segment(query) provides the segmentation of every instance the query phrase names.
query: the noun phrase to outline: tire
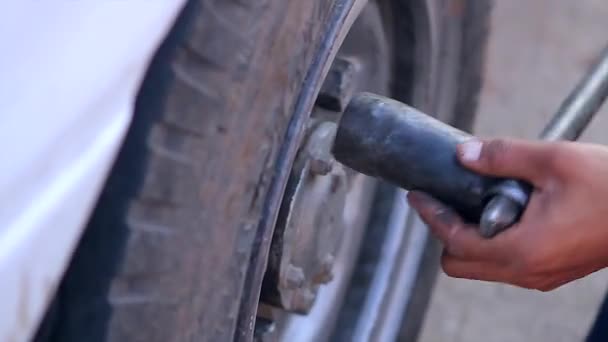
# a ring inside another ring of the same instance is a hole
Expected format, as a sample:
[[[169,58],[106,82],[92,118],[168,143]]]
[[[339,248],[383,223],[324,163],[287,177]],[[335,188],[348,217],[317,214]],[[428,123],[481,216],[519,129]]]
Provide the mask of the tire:
[[[272,0],[201,0],[188,2],[171,32],[156,54],[138,95],[132,124],[96,207],[37,337],[38,341],[215,341],[246,340],[251,337],[254,317],[248,308],[259,296],[267,242],[272,233],[261,224],[268,214],[267,196],[277,196],[271,185],[280,175],[279,166],[290,162],[282,159],[281,142],[299,127],[290,114],[306,104],[298,103],[311,68],[322,63],[317,52],[324,49],[324,34],[336,19],[337,6],[326,0],[294,1]],[[454,38],[459,46],[458,64],[452,67],[459,85],[452,83],[453,105],[447,120],[464,128],[471,128],[479,89],[488,4],[482,0],[473,2],[438,1],[448,17],[440,19],[460,27]],[[436,268],[436,243],[429,243],[426,273],[416,287],[419,314],[426,307]],[[405,321],[415,327],[408,330],[417,332],[420,322]],[[396,84],[396,92],[407,93]],[[402,70],[404,75],[413,71]]]

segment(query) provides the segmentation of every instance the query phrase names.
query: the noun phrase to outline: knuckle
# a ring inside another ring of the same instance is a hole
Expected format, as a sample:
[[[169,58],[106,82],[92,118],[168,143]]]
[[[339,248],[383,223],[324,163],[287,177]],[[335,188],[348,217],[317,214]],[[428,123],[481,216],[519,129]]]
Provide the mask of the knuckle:
[[[445,248],[449,253],[451,255],[458,257],[464,257],[466,253],[465,252],[465,248],[463,248],[461,241],[462,228],[458,223],[454,223],[447,226],[446,231],[447,229],[445,240]]]
[[[462,225],[459,217],[450,210],[443,207],[436,211],[425,221],[433,233],[444,244],[445,248],[451,251],[457,243],[456,236],[460,230]]]

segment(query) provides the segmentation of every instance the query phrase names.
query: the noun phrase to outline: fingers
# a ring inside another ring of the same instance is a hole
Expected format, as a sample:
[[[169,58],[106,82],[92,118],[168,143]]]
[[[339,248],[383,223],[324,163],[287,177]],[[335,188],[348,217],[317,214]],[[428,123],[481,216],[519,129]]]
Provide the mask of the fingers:
[[[452,210],[428,195],[418,192],[409,192],[408,199],[412,207],[417,210],[421,218],[429,227],[435,236],[440,239],[449,253],[459,258],[473,260],[473,259],[501,261],[508,257],[509,246],[500,237],[490,240],[483,239],[477,232],[474,227],[465,225],[460,217]]]
[[[496,139],[494,140],[472,140],[464,143],[458,146],[458,157],[462,164],[474,171],[484,174],[500,177],[513,178],[526,180],[536,185],[543,182],[552,157],[553,150],[550,144],[512,139]]]
[[[455,278],[505,283],[528,289],[532,289],[546,292],[554,290],[573,281],[584,277],[604,267],[591,268],[587,267],[567,270],[556,274],[545,274],[523,273],[495,262],[464,260],[451,255],[444,250],[441,260],[441,265],[444,272],[449,276]]]
[[[455,278],[505,283],[528,289],[533,289],[546,292],[557,288],[575,279],[570,273],[564,278],[547,278],[546,276],[524,275],[517,273],[505,266],[495,263],[484,261],[472,261],[460,259],[445,252],[442,256],[441,263],[443,271],[449,276]]]
[[[441,260],[442,269],[448,276],[456,278],[487,281],[508,283],[511,279],[506,269],[499,266],[495,263],[484,261],[473,261],[465,260],[455,257],[444,251]]]
[[[539,260],[538,246],[525,243],[527,237],[525,233],[531,231],[520,225],[492,239],[487,240],[482,238],[473,227],[466,225],[458,215],[452,210],[430,196],[419,192],[409,192],[408,197],[410,205],[417,210],[422,219],[433,233],[444,244],[444,253],[442,257],[442,268],[448,276],[459,278],[507,283],[526,288],[548,291],[587,274],[594,270],[587,267],[582,271],[569,269],[564,273],[555,271],[545,266],[539,268]]]

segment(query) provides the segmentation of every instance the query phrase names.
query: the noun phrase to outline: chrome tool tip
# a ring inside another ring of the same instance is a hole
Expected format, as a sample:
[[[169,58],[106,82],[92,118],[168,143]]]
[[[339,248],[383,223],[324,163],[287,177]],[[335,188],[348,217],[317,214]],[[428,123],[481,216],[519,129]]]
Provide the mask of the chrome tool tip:
[[[522,208],[518,203],[504,196],[496,196],[489,201],[483,212],[480,221],[480,234],[486,238],[491,238],[516,223],[521,213]]]

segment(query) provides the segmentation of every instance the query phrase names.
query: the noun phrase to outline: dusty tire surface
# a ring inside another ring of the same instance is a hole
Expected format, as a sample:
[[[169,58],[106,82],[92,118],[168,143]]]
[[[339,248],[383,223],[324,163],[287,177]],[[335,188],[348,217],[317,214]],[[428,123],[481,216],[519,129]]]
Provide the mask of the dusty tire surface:
[[[257,229],[277,156],[277,149],[285,134],[296,99],[320,40],[332,1],[235,0],[200,0],[189,2],[152,63],[137,99],[134,119],[109,179],[57,295],[50,332],[43,333],[55,341],[226,341],[233,340],[247,270],[255,240],[261,238]]]
[[[133,121],[115,164],[38,337],[38,341],[228,341],[250,336],[240,317],[242,298],[252,298],[248,284],[252,263],[256,261],[257,247],[270,235],[259,228],[267,195],[275,173],[280,146],[288,130],[296,102],[330,19],[329,14],[335,4],[350,1],[218,0],[188,1],[174,27],[154,58],[138,95]],[[479,64],[482,58],[486,2],[441,1],[449,17],[455,3],[465,4],[454,11],[463,25],[460,79],[454,122],[466,129],[472,123],[480,79]],[[436,267],[429,260],[428,279],[419,290],[428,292]],[[425,306],[429,295],[420,293],[421,305]]]

